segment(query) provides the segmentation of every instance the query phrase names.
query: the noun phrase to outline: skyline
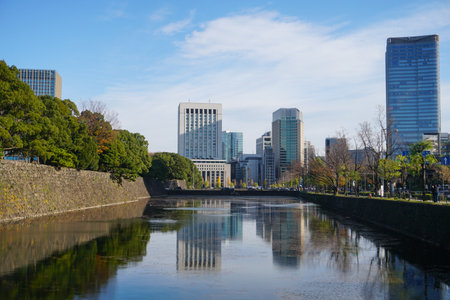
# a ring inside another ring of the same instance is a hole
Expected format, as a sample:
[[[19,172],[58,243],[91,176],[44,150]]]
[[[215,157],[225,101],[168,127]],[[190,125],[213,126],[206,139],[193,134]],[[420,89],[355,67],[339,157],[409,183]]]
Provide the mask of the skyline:
[[[351,137],[360,122],[375,119],[377,105],[385,105],[385,69],[384,58],[387,38],[393,37],[438,34],[440,38],[441,102],[442,132],[450,132],[450,114],[450,2],[402,1],[395,2],[361,3],[354,1],[332,4],[323,1],[305,6],[288,0],[280,4],[258,1],[220,3],[217,7],[204,1],[192,1],[180,4],[176,2],[114,2],[100,1],[93,4],[86,1],[62,4],[55,1],[36,3],[28,1],[18,3],[3,1],[0,5],[0,29],[3,40],[0,59],[19,68],[54,69],[62,76],[62,98],[69,98],[79,106],[89,100],[99,100],[118,113],[122,128],[143,134],[149,142],[151,152],[166,151],[177,152],[177,108],[179,103],[187,101],[221,103],[223,107],[223,130],[244,132],[244,153],[255,153],[255,140],[270,129],[272,112],[280,108],[294,107],[302,111],[305,125],[305,140],[311,141],[320,154],[324,152],[325,137],[335,136],[336,130],[344,128]],[[322,10],[324,4],[329,10]]]

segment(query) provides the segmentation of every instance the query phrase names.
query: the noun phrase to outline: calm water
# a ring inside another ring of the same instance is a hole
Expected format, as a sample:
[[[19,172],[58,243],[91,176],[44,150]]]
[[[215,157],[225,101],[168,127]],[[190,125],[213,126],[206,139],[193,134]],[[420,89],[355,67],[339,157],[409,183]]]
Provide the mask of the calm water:
[[[72,215],[26,223],[0,227],[0,299],[27,299],[40,298],[63,299],[79,298],[100,299],[300,299],[450,299],[450,255],[446,252],[389,236],[347,219],[323,211],[317,206],[289,198],[260,199],[256,198],[172,198],[168,199],[152,199],[153,206],[146,208],[142,218],[145,202],[95,213]],[[111,221],[117,214],[125,219]]]

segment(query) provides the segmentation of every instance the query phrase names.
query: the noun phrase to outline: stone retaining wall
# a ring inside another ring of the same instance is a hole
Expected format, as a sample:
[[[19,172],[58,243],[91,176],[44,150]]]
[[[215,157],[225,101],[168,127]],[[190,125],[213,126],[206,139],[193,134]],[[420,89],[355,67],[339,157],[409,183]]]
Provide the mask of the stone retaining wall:
[[[358,197],[349,197],[318,194],[300,193],[300,198],[319,204],[325,208],[331,209],[365,222],[371,223],[383,228],[448,249],[450,250],[450,206],[446,205],[438,205],[430,203],[399,201]]]
[[[59,169],[43,165],[12,161],[0,160],[0,222],[5,222],[40,216],[49,215],[75,210],[122,203],[150,197],[143,179],[139,178],[134,182],[124,180],[121,185],[113,181],[108,173],[88,171],[80,171],[75,169],[63,168]]]

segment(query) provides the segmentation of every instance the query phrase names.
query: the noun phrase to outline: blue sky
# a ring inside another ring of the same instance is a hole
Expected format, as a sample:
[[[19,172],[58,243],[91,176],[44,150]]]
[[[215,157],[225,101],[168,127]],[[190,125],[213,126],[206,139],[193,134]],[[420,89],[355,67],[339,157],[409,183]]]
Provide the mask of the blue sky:
[[[442,131],[450,131],[450,1],[184,1],[24,1],[0,0],[0,58],[10,65],[25,68],[57,69],[63,80],[62,97],[71,99],[79,105],[89,100],[99,100],[118,113],[122,128],[145,135],[150,145],[150,151],[177,151],[177,108],[180,101],[223,103],[223,130],[244,131],[244,152],[255,153],[255,139],[271,128],[272,112],[281,107],[297,107],[302,111],[305,125],[305,136],[323,153],[325,139],[343,128],[350,137],[354,136],[359,123],[376,118],[377,105],[385,105],[384,58],[386,38],[393,36],[407,36],[433,34],[440,34]]]

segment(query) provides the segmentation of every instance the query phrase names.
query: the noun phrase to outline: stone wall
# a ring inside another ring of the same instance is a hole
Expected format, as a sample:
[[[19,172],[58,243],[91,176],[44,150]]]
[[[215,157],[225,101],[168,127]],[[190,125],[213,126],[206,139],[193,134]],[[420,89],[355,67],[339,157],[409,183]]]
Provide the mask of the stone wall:
[[[40,216],[56,214],[69,211],[128,202],[150,197],[143,179],[139,178],[134,182],[124,180],[121,184],[113,181],[108,173],[88,171],[80,171],[75,169],[63,168],[59,169],[44,165],[0,160],[0,222],[11,221]]]
[[[348,197],[318,194],[300,193],[300,198],[319,204],[323,207],[348,215],[361,221],[371,223],[380,227],[417,239],[448,249],[450,249],[450,206],[430,203],[401,201],[356,197]]]

